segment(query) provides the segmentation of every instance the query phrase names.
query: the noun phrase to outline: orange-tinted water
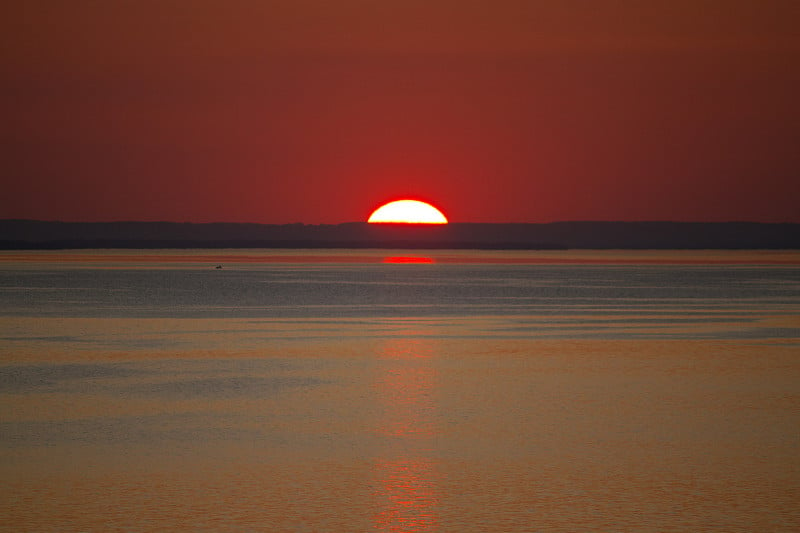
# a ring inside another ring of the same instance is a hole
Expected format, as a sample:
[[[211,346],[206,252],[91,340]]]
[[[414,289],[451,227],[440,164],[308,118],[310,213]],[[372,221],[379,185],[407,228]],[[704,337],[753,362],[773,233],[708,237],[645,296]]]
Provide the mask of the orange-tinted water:
[[[321,317],[133,317],[8,315],[0,318],[0,528],[11,531],[206,530],[331,531],[795,531],[800,527],[800,308],[790,299],[736,301],[724,308],[689,299],[677,306],[638,307],[635,314],[616,307],[537,314]]]

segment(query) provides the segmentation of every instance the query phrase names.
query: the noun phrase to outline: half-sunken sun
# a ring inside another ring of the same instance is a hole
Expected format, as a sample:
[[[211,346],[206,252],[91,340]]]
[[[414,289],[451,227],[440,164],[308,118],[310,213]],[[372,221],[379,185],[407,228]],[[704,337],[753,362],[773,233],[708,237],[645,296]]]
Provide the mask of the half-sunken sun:
[[[416,200],[399,200],[385,204],[374,211],[368,219],[368,223],[399,223],[422,224],[447,224],[448,220],[439,210],[428,203]]]

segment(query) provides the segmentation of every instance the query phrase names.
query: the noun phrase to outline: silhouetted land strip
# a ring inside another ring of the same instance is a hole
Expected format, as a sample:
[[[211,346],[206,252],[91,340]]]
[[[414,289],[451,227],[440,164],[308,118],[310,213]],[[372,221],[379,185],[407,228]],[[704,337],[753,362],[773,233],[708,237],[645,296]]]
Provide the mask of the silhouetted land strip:
[[[157,222],[70,223],[26,220],[0,220],[0,249],[171,248],[363,248],[480,249],[800,249],[800,224],[736,222],[720,223],[647,222],[563,222],[543,224],[513,224],[453,223],[446,225],[422,225],[347,223],[334,225],[209,223],[205,224]]]

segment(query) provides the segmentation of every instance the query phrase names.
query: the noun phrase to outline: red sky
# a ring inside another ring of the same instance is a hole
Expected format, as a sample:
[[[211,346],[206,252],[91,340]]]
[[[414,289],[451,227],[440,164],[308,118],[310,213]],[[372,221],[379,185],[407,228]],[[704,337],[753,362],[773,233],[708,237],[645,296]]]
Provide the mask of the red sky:
[[[363,220],[383,202],[408,195],[433,202],[454,222],[540,222],[574,220],[639,220],[800,222],[800,5],[795,0],[629,1],[440,0],[62,1],[17,1],[0,6],[0,112],[2,127],[0,218],[88,221],[133,220],[336,223]]]

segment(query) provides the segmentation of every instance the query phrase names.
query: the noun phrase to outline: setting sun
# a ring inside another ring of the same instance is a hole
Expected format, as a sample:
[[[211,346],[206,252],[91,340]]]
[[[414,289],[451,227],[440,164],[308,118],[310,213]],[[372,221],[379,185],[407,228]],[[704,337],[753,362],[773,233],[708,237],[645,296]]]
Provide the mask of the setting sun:
[[[385,204],[374,211],[368,219],[368,223],[400,223],[423,224],[447,224],[448,220],[442,213],[442,212],[428,203],[416,200],[399,200]]]

